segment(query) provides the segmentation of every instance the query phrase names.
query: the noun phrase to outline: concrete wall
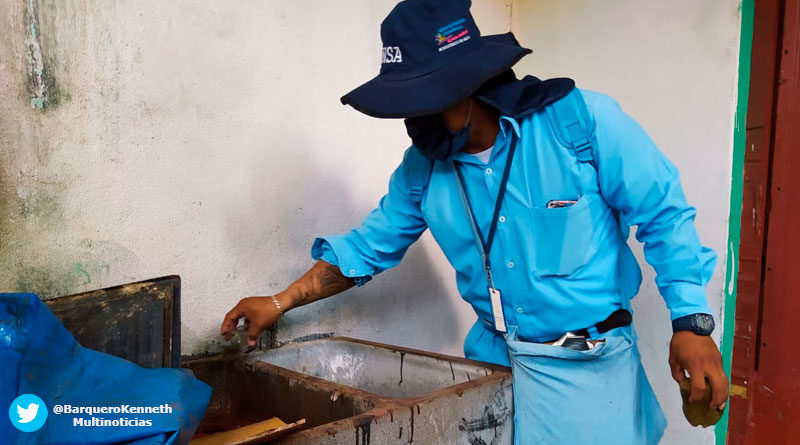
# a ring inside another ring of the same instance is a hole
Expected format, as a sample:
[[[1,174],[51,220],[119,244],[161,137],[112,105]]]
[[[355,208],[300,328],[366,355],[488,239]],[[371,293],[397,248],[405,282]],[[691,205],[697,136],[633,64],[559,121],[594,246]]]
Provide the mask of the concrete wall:
[[[282,289],[311,266],[310,245],[316,235],[346,231],[375,207],[408,142],[402,122],[372,119],[340,104],[339,97],[379,72],[379,23],[396,3],[391,0],[311,1],[159,1],[13,0],[0,4],[0,85],[3,95],[0,111],[0,289],[39,292],[44,298],[168,274],[179,274],[183,279],[183,353],[200,353],[217,348],[217,330],[225,312],[244,296],[270,294]],[[280,324],[282,340],[310,333],[328,332],[456,354],[474,316],[455,291],[453,273],[429,235],[411,249],[402,265],[367,286],[291,314]],[[496,33],[510,29],[510,1],[477,0],[473,9],[485,31]]]
[[[345,231],[359,221],[377,202],[408,141],[401,122],[371,119],[339,104],[340,96],[378,72],[379,24],[394,4],[393,0],[192,2],[147,0],[132,2],[69,0],[13,0],[0,4],[0,92],[0,289],[39,292],[44,298],[168,274],[180,274],[183,279],[183,353],[193,354],[218,349],[217,329],[224,313],[242,296],[270,294],[282,289],[312,264],[307,252],[315,235]],[[708,292],[713,309],[721,309],[739,21],[736,0],[682,0],[677,2],[476,0],[473,10],[484,34],[514,30],[521,42],[535,50],[517,69],[543,77],[572,76],[584,87],[610,93],[639,120],[680,169],[689,200],[699,208],[698,225],[703,240],[722,255]],[[367,286],[292,313],[280,322],[279,337],[284,340],[307,334],[328,332],[459,355],[463,337],[475,317],[455,291],[453,273],[427,233],[399,267],[380,276]],[[648,271],[636,308],[645,365],[671,422],[666,443],[711,442],[711,431],[689,430],[680,416],[677,390],[667,371],[668,318]]]
[[[629,0],[592,1],[578,0],[543,1],[515,0],[513,4],[512,28],[521,43],[535,51],[518,65],[517,73],[534,74],[543,78],[566,76],[574,78],[580,87],[604,92],[616,98],[624,110],[636,118],[668,157],[679,167],[688,202],[698,208],[696,223],[702,241],[719,253],[719,263],[708,289],[708,298],[719,325],[722,314],[730,188],[740,24],[739,0],[681,0],[673,2],[645,2]],[[664,443],[713,443],[713,430],[693,429],[683,418],[679,393],[667,367],[668,345],[671,335],[668,313],[653,280],[655,273],[643,260],[640,246],[634,240],[636,253],[644,267],[644,284],[634,303],[635,316],[645,368],[669,421]],[[717,342],[722,331],[721,326],[713,333]]]

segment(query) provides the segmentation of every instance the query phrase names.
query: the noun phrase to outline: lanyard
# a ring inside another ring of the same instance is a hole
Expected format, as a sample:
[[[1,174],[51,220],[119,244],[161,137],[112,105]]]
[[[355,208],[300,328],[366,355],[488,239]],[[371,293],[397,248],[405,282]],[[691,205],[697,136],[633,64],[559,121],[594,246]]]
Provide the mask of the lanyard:
[[[512,136],[506,163],[501,181],[487,238],[484,240],[468,197],[466,191],[466,185],[458,162],[453,162],[460,196],[465,209],[468,214],[468,218],[476,246],[482,259],[487,279],[496,329],[501,332],[506,331],[499,291],[495,288],[492,277],[490,259],[490,253],[497,227],[498,219],[510,172],[516,145],[516,134],[512,132]]]

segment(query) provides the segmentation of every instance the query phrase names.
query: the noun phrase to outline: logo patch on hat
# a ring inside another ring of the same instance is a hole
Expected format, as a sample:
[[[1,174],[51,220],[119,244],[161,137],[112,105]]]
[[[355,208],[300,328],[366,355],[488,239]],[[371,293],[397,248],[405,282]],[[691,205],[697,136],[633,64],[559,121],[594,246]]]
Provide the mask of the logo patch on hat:
[[[440,52],[451,48],[470,39],[469,29],[464,26],[466,22],[466,18],[461,18],[438,29],[436,34],[435,39],[439,47],[438,49]]]
[[[395,46],[390,46],[384,47],[382,49],[381,63],[402,63],[402,53],[399,47]]]

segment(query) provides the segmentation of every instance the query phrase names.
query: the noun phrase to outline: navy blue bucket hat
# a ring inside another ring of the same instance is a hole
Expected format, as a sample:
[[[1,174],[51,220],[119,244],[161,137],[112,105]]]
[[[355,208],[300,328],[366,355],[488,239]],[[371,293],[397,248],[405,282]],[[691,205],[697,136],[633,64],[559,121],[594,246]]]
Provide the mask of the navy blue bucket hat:
[[[471,95],[489,79],[506,71],[524,56],[531,53],[529,49],[521,47],[511,33],[482,37],[469,11],[471,0],[406,0],[399,3],[381,24],[382,52],[380,74],[342,97],[342,103],[368,115],[381,118],[407,118],[435,114],[450,108]]]

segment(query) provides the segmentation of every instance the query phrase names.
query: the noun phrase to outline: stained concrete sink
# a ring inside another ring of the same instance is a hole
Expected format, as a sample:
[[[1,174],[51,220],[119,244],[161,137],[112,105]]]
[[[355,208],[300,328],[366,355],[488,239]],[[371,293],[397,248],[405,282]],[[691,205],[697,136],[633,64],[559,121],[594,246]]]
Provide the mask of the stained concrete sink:
[[[513,409],[510,371],[504,367],[400,347],[341,337],[335,337],[290,343],[275,349],[255,351],[233,359],[219,357],[188,361],[182,364],[214,389],[211,402],[197,433],[214,433],[278,416],[288,423],[306,418],[304,429],[280,440],[281,444],[354,444],[358,445],[404,443],[445,444],[511,444],[513,437]]]
[[[395,398],[415,397],[457,384],[487,376],[493,372],[492,368],[473,362],[462,363],[445,357],[416,353],[411,353],[384,345],[380,345],[340,338],[333,338],[291,344],[276,349],[253,353],[251,359],[268,363],[283,368],[383,396]]]

